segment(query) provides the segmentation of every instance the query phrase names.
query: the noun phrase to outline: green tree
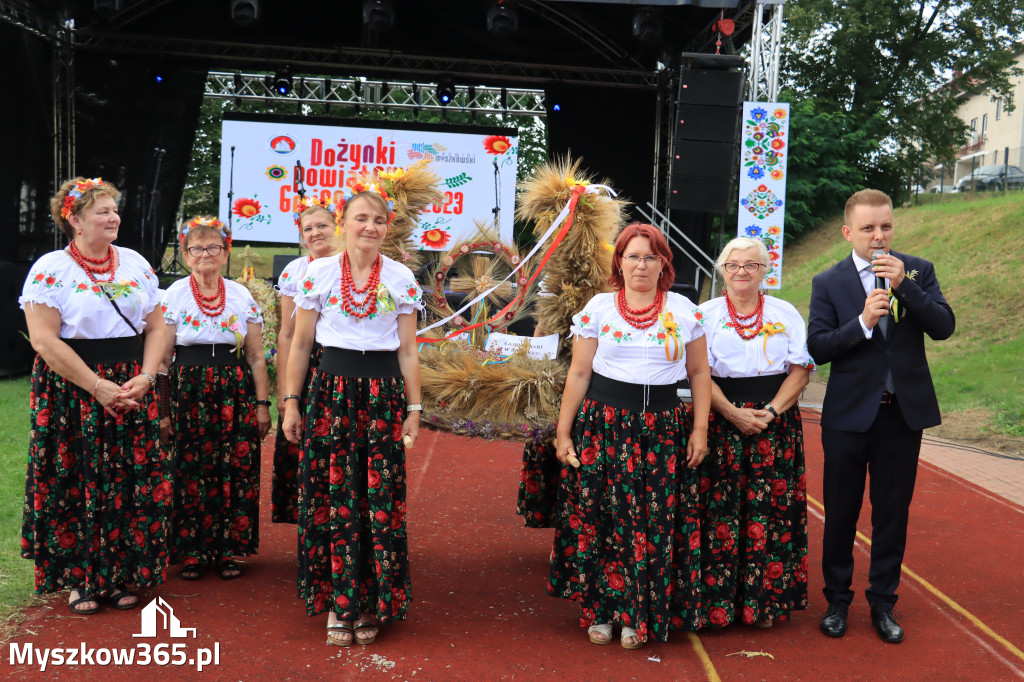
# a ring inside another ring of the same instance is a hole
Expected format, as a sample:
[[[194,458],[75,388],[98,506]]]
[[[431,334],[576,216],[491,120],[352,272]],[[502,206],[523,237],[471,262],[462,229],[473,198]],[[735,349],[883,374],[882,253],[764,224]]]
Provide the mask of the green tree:
[[[1022,72],[1013,65],[1017,44],[1014,39],[1024,22],[1024,3],[1017,0],[797,0],[786,5],[782,74],[788,75],[798,100],[813,99],[817,114],[842,114],[846,134],[857,133],[865,140],[878,140],[846,159],[861,171],[862,182],[895,193],[926,160],[950,161],[956,149],[967,139],[967,125],[955,117],[961,96],[988,92],[1012,105],[1011,80]],[[792,163],[801,163],[795,154]]]

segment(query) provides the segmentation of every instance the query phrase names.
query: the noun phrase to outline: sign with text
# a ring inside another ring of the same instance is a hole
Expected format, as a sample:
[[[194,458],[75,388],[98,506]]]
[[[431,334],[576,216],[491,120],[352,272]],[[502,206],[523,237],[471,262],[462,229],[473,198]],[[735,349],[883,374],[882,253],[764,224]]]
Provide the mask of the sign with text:
[[[517,352],[526,342],[530,343],[527,352],[528,356],[535,359],[554,359],[557,355],[559,336],[555,334],[539,337],[519,336],[500,333],[491,333],[487,339],[485,350],[498,355],[510,356]]]
[[[511,244],[512,234],[518,148],[517,130],[504,128],[418,124],[414,126],[392,122],[241,114],[225,114],[222,128],[219,218],[227,224],[230,215],[234,239],[241,241],[291,243],[299,238],[293,215],[300,188],[310,195],[341,198],[344,188],[375,172],[405,167],[426,159],[432,172],[441,177],[442,204],[426,208],[412,236],[418,249],[446,252],[452,242],[474,235],[477,223],[490,224],[497,215],[500,240]]]

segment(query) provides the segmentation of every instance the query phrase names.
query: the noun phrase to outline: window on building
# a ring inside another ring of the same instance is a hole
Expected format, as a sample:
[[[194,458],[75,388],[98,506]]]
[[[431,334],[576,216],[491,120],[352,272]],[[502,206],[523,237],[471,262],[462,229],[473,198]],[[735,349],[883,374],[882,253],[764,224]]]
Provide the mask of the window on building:
[[[987,135],[988,119],[988,114],[984,114],[982,118],[981,131],[980,138],[983,142],[985,140]]]
[[[978,118],[977,120],[977,118],[973,118],[970,123],[970,128],[972,132],[973,133],[977,131]]]
[[[996,100],[996,104],[995,119],[997,121],[1001,119],[1002,109],[1002,98]]]

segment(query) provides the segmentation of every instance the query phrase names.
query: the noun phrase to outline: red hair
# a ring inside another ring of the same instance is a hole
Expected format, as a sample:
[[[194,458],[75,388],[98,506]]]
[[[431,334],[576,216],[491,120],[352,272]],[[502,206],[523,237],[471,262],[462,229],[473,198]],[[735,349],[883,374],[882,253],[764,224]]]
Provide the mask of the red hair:
[[[665,292],[669,291],[674,280],[675,274],[673,263],[673,255],[663,234],[658,228],[648,224],[635,222],[626,226],[616,239],[612,261],[612,270],[609,280],[611,287],[616,290],[621,289],[624,285],[624,280],[621,273],[623,252],[632,238],[640,236],[648,239],[652,252],[662,258],[662,270],[657,285],[660,290]]]

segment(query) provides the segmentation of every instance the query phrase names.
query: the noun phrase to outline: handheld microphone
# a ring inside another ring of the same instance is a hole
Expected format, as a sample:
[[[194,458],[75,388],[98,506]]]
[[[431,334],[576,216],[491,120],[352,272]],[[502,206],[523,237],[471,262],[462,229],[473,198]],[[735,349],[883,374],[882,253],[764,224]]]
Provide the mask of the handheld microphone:
[[[885,284],[885,278],[875,274],[875,288],[878,289],[886,290],[887,288]],[[886,252],[880,249],[873,252],[872,255],[873,259],[886,255]]]

